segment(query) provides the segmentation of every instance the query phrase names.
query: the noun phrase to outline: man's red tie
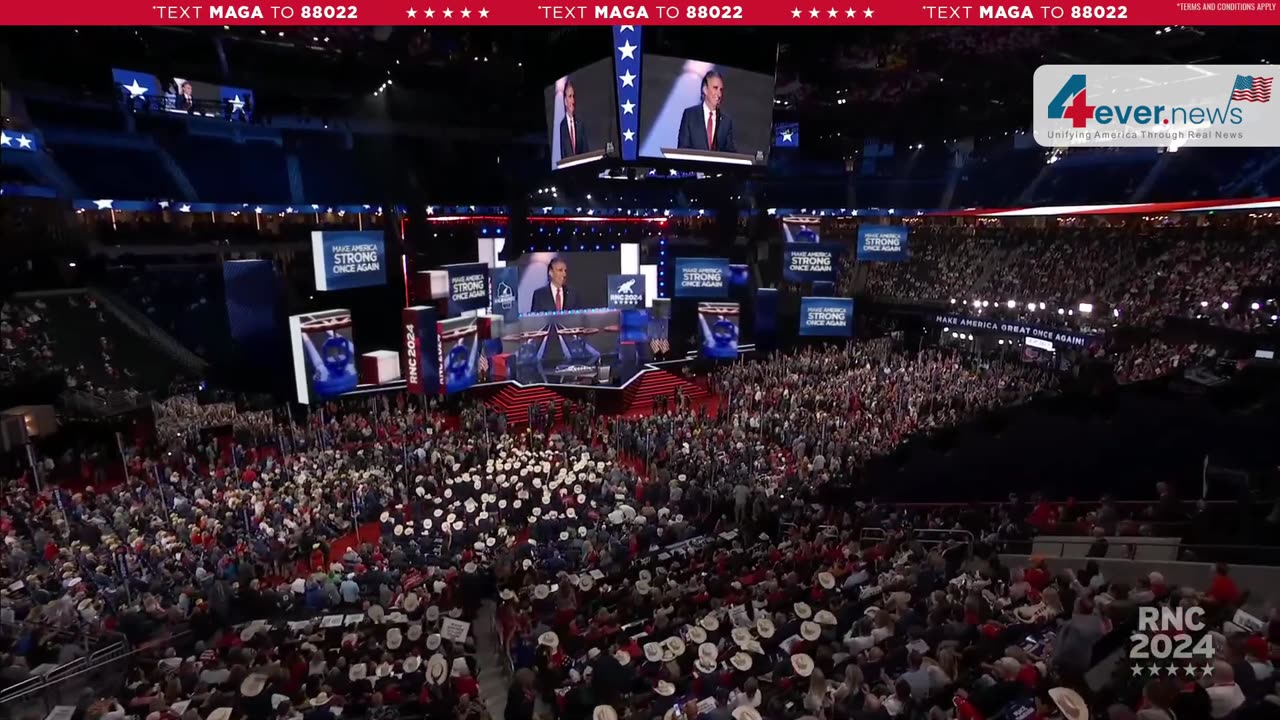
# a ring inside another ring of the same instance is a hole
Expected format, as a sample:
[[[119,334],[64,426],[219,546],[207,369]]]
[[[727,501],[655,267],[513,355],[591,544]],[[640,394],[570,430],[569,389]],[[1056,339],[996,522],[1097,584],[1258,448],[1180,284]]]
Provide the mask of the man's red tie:
[[[563,311],[563,306],[562,289],[557,287],[555,293],[555,299],[556,307],[557,311]]]
[[[707,143],[709,151],[715,149],[714,118],[714,113],[708,113],[707,120]]]

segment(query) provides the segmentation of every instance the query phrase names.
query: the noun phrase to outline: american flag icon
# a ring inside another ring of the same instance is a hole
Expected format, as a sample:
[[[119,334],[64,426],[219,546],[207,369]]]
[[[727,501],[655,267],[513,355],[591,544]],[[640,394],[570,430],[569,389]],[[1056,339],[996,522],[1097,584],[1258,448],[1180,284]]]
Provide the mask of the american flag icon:
[[[1273,78],[1267,78],[1237,75],[1232,91],[1231,100],[1243,102],[1270,102]]]

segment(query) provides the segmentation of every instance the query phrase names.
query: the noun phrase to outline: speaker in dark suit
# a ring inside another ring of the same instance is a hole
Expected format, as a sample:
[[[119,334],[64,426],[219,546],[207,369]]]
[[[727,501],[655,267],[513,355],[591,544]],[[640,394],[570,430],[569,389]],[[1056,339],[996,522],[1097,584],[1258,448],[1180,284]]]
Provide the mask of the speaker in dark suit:
[[[685,109],[681,119],[677,142],[678,148],[736,153],[732,118],[721,109],[724,87],[722,75],[714,71],[709,71],[703,78],[701,87],[702,103]]]
[[[574,289],[567,286],[567,264],[562,258],[556,257],[548,265],[548,285],[536,289],[532,295],[531,306],[531,312],[550,312],[580,310],[581,306],[580,298]]]
[[[571,80],[566,80],[562,95],[564,116],[559,125],[559,143],[561,159],[591,151],[586,128],[576,114],[576,91]]]

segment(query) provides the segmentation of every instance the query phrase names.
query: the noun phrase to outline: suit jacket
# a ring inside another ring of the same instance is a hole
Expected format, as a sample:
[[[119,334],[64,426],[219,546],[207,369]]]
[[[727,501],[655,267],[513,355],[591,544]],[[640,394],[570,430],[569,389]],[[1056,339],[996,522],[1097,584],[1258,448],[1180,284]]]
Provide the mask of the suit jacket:
[[[706,126],[703,111],[703,104],[699,104],[685,109],[681,119],[677,147],[686,149],[705,150],[734,153],[738,152],[734,140],[732,117],[728,114],[720,110],[718,124],[715,128],[715,148],[708,148]]]
[[[575,136],[576,146],[571,147],[568,122],[568,117],[563,117],[559,126],[559,135],[561,158],[569,157],[591,151],[587,137],[586,127],[582,122],[580,117],[575,117]]]
[[[533,294],[531,304],[531,312],[556,312],[555,299],[551,290],[551,285],[537,288]],[[579,310],[582,306],[575,290],[568,286],[563,286],[562,311]]]

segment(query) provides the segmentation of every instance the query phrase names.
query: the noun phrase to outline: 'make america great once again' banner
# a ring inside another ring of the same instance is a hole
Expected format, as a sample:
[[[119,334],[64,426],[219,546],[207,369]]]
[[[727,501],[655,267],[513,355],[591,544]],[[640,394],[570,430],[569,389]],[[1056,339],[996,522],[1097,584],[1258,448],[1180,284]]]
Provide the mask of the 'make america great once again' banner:
[[[1056,343],[1078,347],[1087,347],[1092,343],[1102,340],[1101,336],[1081,334],[1061,329],[1032,325],[1024,323],[959,315],[949,315],[939,314],[931,316],[930,320],[948,327],[962,328],[984,332],[995,332],[1042,339]]]

